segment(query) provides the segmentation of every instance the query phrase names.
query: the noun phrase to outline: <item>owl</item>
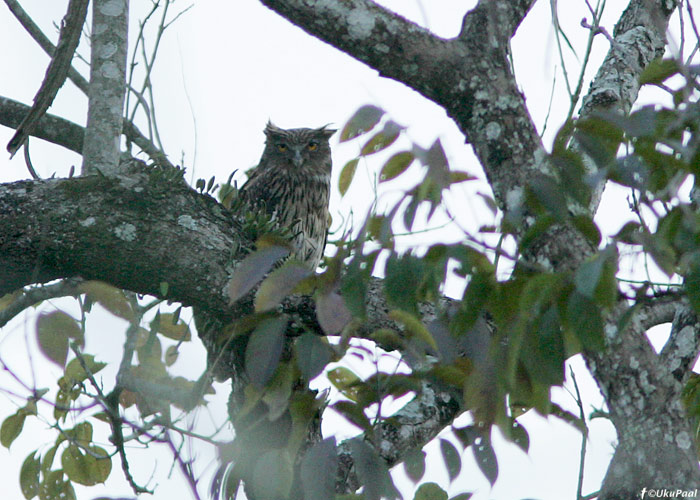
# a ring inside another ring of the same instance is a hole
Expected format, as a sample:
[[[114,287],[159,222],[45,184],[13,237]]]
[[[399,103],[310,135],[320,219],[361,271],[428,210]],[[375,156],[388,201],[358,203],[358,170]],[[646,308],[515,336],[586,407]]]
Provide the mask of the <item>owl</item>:
[[[266,138],[265,148],[259,163],[251,172],[247,181],[240,189],[239,196],[252,212],[265,212],[275,225],[289,231],[293,248],[292,257],[306,264],[312,271],[317,268],[323,255],[330,218],[328,211],[332,162],[329,139],[336,131],[325,126],[313,129],[309,128],[282,129],[269,122],[264,131]]]

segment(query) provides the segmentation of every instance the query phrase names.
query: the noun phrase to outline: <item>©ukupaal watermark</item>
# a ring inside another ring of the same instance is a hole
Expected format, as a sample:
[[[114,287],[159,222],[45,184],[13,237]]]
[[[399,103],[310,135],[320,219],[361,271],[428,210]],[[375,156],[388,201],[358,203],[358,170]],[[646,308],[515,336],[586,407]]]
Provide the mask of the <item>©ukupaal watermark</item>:
[[[640,495],[640,499],[653,498],[698,498],[698,489],[690,489],[686,490],[680,489],[672,489],[660,488],[656,489],[652,488],[648,489],[646,487],[641,490]]]

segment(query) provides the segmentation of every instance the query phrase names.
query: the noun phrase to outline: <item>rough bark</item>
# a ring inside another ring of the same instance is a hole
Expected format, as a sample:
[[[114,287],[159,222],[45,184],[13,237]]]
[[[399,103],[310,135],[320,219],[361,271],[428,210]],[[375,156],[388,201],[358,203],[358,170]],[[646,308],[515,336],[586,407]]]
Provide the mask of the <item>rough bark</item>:
[[[105,175],[113,175],[119,171],[120,140],[123,123],[123,111],[126,88],[126,71],[128,27],[128,0],[93,0],[92,21],[90,77],[87,126],[83,154],[83,173],[94,173],[98,171]]]
[[[107,178],[97,175],[80,178],[14,182],[0,186],[0,295],[34,283],[43,283],[54,279],[78,276],[88,279],[98,279],[139,293],[160,295],[161,283],[168,282],[168,299],[222,313],[229,309],[223,293],[232,261],[231,249],[241,244],[241,235],[236,230],[235,219],[210,197],[196,193],[181,178],[169,181],[154,170],[136,165],[124,179]]]
[[[20,182],[0,186],[0,295],[26,285],[71,276],[98,279],[141,293],[160,295],[161,282],[168,282],[168,299],[197,307],[225,321],[232,315],[223,291],[232,267],[242,255],[236,250],[248,244],[235,219],[211,198],[188,189],[181,180],[166,182],[154,173],[135,167],[129,176],[119,180],[93,176],[77,179]],[[445,40],[367,0],[260,0],[298,26],[378,70],[381,75],[399,80],[444,107],[472,144],[501,207],[506,211],[520,206],[525,185],[534,174],[548,171],[546,154],[507,61],[507,44],[534,1],[483,1],[465,16],[459,37]],[[683,306],[663,304],[661,308],[639,308],[620,332],[617,319],[624,313],[624,303],[607,317],[608,350],[604,353],[589,353],[585,356],[608,404],[620,440],[600,498],[632,498],[644,487],[692,488],[700,483],[693,439],[680,404],[680,391],[698,351],[697,321]],[[616,41],[585,98],[582,117],[601,107],[627,110],[637,97],[635,82],[647,63],[663,51],[665,26],[676,2],[632,0],[613,33]],[[423,445],[456,416],[458,409],[453,400],[428,386],[423,395],[400,412],[395,421],[414,432],[403,435],[400,427],[383,429],[379,451],[390,465],[400,458],[395,451]],[[575,231],[562,225],[534,250],[532,258],[554,270],[575,269],[592,250]],[[671,310],[676,317],[671,338],[660,355],[654,354],[644,334],[645,328],[662,318],[668,319]],[[285,303],[285,310],[318,330],[312,304],[308,299],[293,298]],[[366,328],[389,323],[379,289],[376,285],[369,295],[369,320]],[[348,491],[355,485],[350,455],[344,454],[341,461]],[[0,120],[6,105],[0,100]]]
[[[304,0],[261,0],[261,2],[304,30],[376,69],[382,75],[402,82],[443,107],[465,134],[485,171],[499,205],[505,210],[519,208],[528,179],[539,173],[549,173],[545,152],[507,62],[508,41],[533,2],[483,1],[465,16],[459,37],[446,41],[367,0],[309,2]],[[700,472],[689,427],[680,403],[680,391],[699,349],[694,316],[679,306],[678,319],[664,354],[657,356],[647,341],[642,324],[646,319],[643,312],[634,313],[627,327],[618,332],[618,321],[626,308],[623,303],[607,317],[608,348],[604,353],[586,353],[585,358],[605,397],[620,440],[601,493],[601,498],[631,498],[645,487],[661,485],[691,489],[700,483]],[[663,54],[668,20],[678,2],[672,1],[631,0],[614,31],[614,42],[584,101],[581,117],[589,116],[599,109],[629,111],[639,91],[638,76],[650,61]],[[530,258],[552,270],[575,269],[593,251],[574,230],[560,225],[531,250]],[[595,212],[602,187],[593,199],[590,213]]]

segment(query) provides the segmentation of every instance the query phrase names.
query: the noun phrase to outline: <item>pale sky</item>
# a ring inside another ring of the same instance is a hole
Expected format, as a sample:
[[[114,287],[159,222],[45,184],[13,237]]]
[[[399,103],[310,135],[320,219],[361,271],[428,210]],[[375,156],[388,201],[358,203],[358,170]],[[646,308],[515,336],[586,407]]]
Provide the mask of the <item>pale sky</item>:
[[[255,165],[263,149],[263,127],[269,118],[281,127],[315,127],[328,123],[340,128],[358,107],[368,103],[383,107],[394,121],[408,127],[405,136],[426,147],[439,136],[454,169],[469,171],[483,179],[483,173],[459,131],[443,110],[400,83],[379,77],[376,72],[302,31],[253,0],[199,2],[166,31],[153,76],[160,136],[172,161],[185,164],[187,180],[215,176],[222,183],[234,169],[243,171]],[[575,497],[581,434],[560,420],[540,417],[531,412],[519,419],[531,435],[530,455],[496,438],[500,475],[493,489],[475,466],[469,451],[463,456],[463,472],[450,486],[435,443],[428,445],[430,469],[423,481],[438,481],[451,495],[473,490],[473,500],[534,498],[552,500]],[[548,2],[540,0],[520,28],[513,44],[516,73],[535,123],[542,131],[554,82],[555,91],[544,141],[548,148],[570,105],[561,74]],[[0,95],[31,104],[49,60],[2,5],[0,11],[0,63],[4,69],[0,84]],[[3,329],[0,339],[0,358],[28,385],[51,386],[60,372],[35,352],[26,359],[26,345],[33,346],[34,313],[28,312]],[[446,38],[457,34],[464,13],[477,2],[461,0],[385,0],[380,2]],[[136,481],[156,489],[153,499],[188,498],[186,487],[167,450],[129,450]],[[18,473],[23,458],[40,444],[54,438],[43,422],[29,423],[10,451],[0,448],[0,467],[3,477],[3,498],[19,500]],[[361,162],[354,183],[342,201],[335,187],[330,209],[338,222],[353,213],[362,218],[373,198],[373,180],[382,161]],[[597,490],[610,460],[615,433],[608,421],[592,421],[583,494]],[[447,198],[452,210],[459,215],[460,225],[472,229],[494,220],[477,194],[491,192],[484,182],[462,185]],[[114,360],[122,345],[124,326],[105,313],[92,318],[86,350],[101,360]],[[34,139],[30,147],[34,166],[41,177],[67,175],[71,165],[80,166],[79,156]],[[591,19],[583,0],[568,0],[560,21],[581,59],[588,32],[579,25],[582,18]],[[57,38],[53,24],[61,21],[67,1],[22,0],[22,4],[53,41]],[[86,98],[70,83],[65,85],[49,112],[85,124]],[[597,220],[607,235],[623,224],[627,201],[619,189],[606,196]],[[228,389],[222,385],[209,407],[188,420],[204,432],[224,422]],[[79,500],[105,495],[132,497],[116,460],[107,486],[76,490]],[[579,358],[571,361],[588,411],[603,406],[600,394]],[[213,463],[212,448],[193,441],[188,451],[197,455],[196,471],[204,473],[199,493],[205,498]],[[195,379],[204,368],[204,355],[201,346],[183,348],[177,371]],[[0,420],[15,411],[17,401],[1,389],[23,393],[6,373],[0,373]],[[0,154],[0,183],[28,177],[21,154],[11,161]],[[400,242],[404,245],[421,245],[437,240],[455,241],[461,235],[453,225]],[[341,167],[358,152],[358,143],[339,145],[333,139],[334,187]],[[604,24],[610,33],[626,1],[609,0]],[[607,40],[597,37],[587,76],[596,70],[608,47]],[[554,389],[556,402],[577,413],[575,402],[565,389]],[[149,2],[132,0],[132,35],[137,32],[137,13],[143,14]],[[380,207],[404,186],[399,182],[385,187],[379,194]],[[324,430],[347,435],[347,425],[330,418]],[[567,51],[567,68],[572,81],[578,73],[578,61]],[[399,470],[396,474],[401,491],[412,499],[411,488]],[[445,293],[458,297],[464,284],[455,282],[447,285]],[[13,132],[0,126],[0,143],[6,144]],[[190,4],[179,0],[170,8],[174,14]],[[90,57],[84,38],[79,53],[86,58]],[[75,61],[75,66],[87,76],[86,64]],[[104,370],[105,385],[114,372]],[[65,307],[66,302],[55,302],[50,307]],[[219,437],[231,439],[227,429]]]

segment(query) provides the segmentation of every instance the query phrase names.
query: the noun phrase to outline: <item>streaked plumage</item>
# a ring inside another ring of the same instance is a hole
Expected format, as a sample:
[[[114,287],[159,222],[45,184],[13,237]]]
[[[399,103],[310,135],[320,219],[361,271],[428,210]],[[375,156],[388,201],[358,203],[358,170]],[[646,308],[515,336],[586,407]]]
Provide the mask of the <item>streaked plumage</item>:
[[[292,236],[293,256],[315,270],[323,255],[329,223],[328,207],[329,203],[331,170],[331,155],[329,139],[336,130],[321,127],[316,129],[302,128],[283,130],[269,122],[265,128],[266,146],[259,163],[253,170],[247,182],[241,187],[239,195],[252,211],[264,211],[280,227],[287,229]]]

